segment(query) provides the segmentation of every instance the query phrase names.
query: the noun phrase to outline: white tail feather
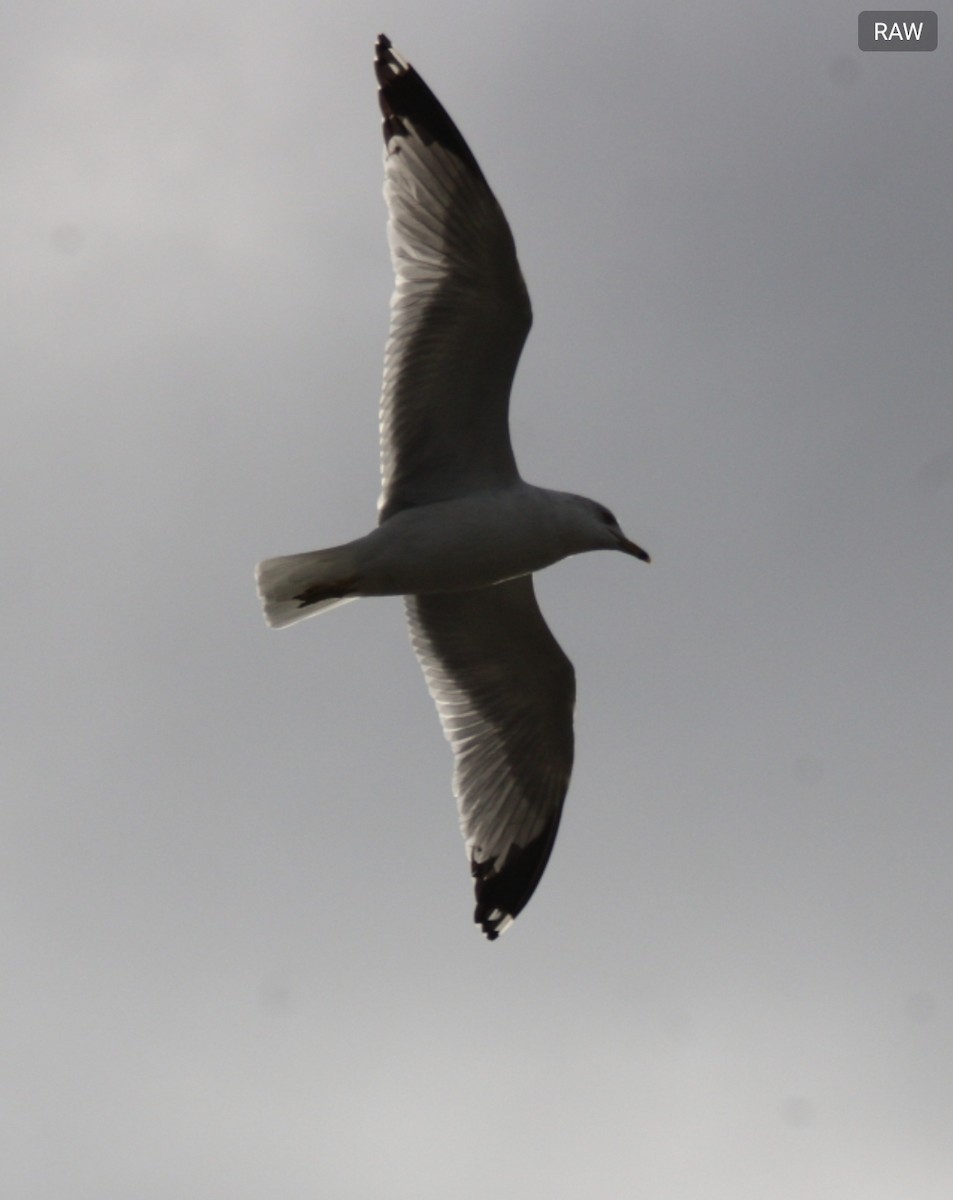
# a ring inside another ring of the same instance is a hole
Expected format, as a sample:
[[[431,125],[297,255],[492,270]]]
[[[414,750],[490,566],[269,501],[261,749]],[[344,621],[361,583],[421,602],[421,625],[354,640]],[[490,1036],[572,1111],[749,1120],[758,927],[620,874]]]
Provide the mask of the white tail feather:
[[[256,581],[266,620],[272,628],[284,627],[357,598],[353,557],[344,546],[330,549],[262,560],[256,568]]]

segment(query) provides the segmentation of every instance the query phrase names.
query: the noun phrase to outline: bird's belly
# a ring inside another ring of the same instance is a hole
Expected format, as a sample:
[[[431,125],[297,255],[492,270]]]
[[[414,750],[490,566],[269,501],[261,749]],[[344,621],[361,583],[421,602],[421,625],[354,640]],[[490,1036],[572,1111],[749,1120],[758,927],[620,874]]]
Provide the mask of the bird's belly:
[[[471,497],[400,511],[355,545],[361,546],[358,570],[361,594],[421,594],[467,590],[487,586],[544,568],[565,556],[543,515],[531,504],[512,502],[507,496],[498,500]]]

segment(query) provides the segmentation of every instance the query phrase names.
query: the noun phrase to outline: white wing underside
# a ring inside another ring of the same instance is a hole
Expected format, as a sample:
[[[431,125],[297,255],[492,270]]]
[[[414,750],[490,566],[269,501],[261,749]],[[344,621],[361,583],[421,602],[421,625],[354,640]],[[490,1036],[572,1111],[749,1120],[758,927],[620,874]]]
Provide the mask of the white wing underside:
[[[454,788],[476,888],[476,919],[490,938],[505,929],[529,900],[544,870],[554,842],[572,768],[575,685],[573,667],[544,622],[536,601],[531,575],[488,588],[465,592],[409,597],[405,599],[412,640],[455,758]]]
[[[509,394],[518,359],[531,324],[531,307],[506,219],[460,133],[419,75],[381,38],[378,43],[377,69],[385,137],[385,195],[389,212],[388,235],[396,282],[391,304],[391,327],[386,349],[380,418],[382,489],[379,507],[381,521],[402,508],[502,486],[519,479],[508,431]]]
[[[376,65],[385,138],[385,195],[389,211],[388,236],[396,279],[381,401],[381,523],[401,509],[510,485],[520,480],[508,432],[508,394],[533,315],[507,222],[465,140],[422,79],[382,36],[378,41]],[[475,882],[477,921],[491,940],[508,926],[529,900],[547,863],[557,831],[573,759],[574,671],[539,612],[530,575],[484,589],[405,597],[411,637],[455,757],[454,789]]]

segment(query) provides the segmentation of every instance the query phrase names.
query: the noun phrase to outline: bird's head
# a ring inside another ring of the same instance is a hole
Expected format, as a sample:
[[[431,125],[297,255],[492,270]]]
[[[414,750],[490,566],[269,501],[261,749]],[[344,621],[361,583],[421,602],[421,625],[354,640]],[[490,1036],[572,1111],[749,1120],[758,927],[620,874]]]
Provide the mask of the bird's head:
[[[583,549],[612,549],[621,551],[647,563],[651,561],[648,553],[641,547],[627,538],[613,513],[600,503],[582,496],[571,496],[579,520],[580,532],[584,534],[586,544]]]

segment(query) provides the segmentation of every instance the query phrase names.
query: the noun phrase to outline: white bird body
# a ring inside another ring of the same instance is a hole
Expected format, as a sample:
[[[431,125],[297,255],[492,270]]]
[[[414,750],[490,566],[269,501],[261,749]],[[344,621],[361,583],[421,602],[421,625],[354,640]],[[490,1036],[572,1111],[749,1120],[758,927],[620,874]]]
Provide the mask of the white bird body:
[[[620,548],[618,536],[595,516],[593,502],[573,494],[542,488],[520,481],[508,487],[399,510],[367,535],[319,554],[338,554],[340,578],[295,579],[305,593],[310,584],[325,586],[340,584],[347,597],[443,593],[484,587],[541,570],[571,555],[591,550]],[[299,562],[309,556],[294,556],[262,562],[260,571],[263,575],[284,561]],[[311,605],[298,602],[297,619],[313,615]]]
[[[554,841],[573,764],[574,668],[546,626],[535,599],[531,574],[580,551],[615,549],[648,561],[646,552],[626,538],[610,511],[589,498],[526,484],[518,473],[509,438],[508,405],[513,375],[531,323],[531,308],[505,217],[461,134],[419,75],[380,35],[376,65],[385,139],[385,192],[390,216],[388,236],[396,279],[381,401],[381,490],[378,527],[365,536],[337,547],[265,560],[256,573],[268,624],[279,628],[361,596],[404,595],[411,637],[455,758],[454,786],[477,895],[476,919],[490,940],[508,927],[535,891]]]

